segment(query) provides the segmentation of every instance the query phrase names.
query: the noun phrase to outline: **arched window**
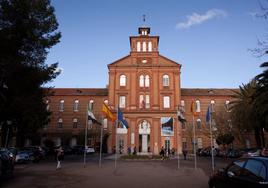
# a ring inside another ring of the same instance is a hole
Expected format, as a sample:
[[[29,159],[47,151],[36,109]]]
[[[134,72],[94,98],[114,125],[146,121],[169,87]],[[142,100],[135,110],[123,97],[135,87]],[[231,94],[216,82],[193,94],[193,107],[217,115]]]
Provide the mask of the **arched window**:
[[[50,107],[49,102],[50,104],[50,100],[46,100],[46,110],[49,111]]]
[[[211,112],[215,112],[215,101],[213,100],[211,100]]]
[[[144,76],[142,75],[140,75],[140,80],[139,78],[140,85],[139,83],[140,87],[144,87]]]
[[[152,50],[152,42],[149,42],[148,45],[148,51],[151,52]]]
[[[89,110],[92,111],[93,111],[93,108],[94,100],[91,99],[89,102],[88,107]]]
[[[80,100],[75,100],[74,103],[74,111],[78,111],[79,101]]]
[[[225,103],[225,107],[227,112],[228,112],[232,111],[230,109],[230,101],[228,99]]]
[[[181,100],[181,106],[184,107],[185,107],[185,101],[183,100]]]
[[[78,126],[78,120],[79,119],[75,118],[73,120],[73,128],[77,128]]]
[[[196,121],[197,125],[197,129],[199,129],[199,131],[202,127],[201,119],[197,119]]]
[[[107,105],[108,105],[108,100],[106,98],[103,102]]]
[[[64,111],[64,100],[60,100],[59,110],[62,111]]]
[[[197,113],[201,112],[201,104],[199,100],[196,100],[196,112],[199,112]]]
[[[126,86],[126,76],[125,75],[121,75],[120,78],[120,86]]]
[[[163,86],[169,86],[169,76],[167,75],[163,75]]]
[[[146,52],[146,42],[143,42],[142,47],[142,51],[145,52]]]
[[[150,80],[149,75],[146,75],[145,78],[145,87],[149,87],[150,83]]]
[[[137,52],[140,52],[141,50],[141,43],[139,42],[137,42]]]
[[[63,126],[63,122],[62,118],[59,118],[57,123],[57,127],[60,128],[64,127]]]

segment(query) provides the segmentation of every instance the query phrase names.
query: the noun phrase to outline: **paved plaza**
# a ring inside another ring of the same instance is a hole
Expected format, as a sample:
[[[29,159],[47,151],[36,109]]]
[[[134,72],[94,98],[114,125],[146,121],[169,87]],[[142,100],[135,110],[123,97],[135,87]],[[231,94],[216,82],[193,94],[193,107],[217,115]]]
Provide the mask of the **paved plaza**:
[[[56,162],[52,160],[48,161],[42,161],[38,164],[17,165],[14,178],[3,183],[1,187],[24,188],[34,187],[38,188],[65,187],[71,188],[92,187],[101,188],[112,187],[120,187],[159,188],[179,187],[188,188],[188,187],[207,188],[208,186],[207,182],[209,177],[210,169],[210,163],[209,158],[202,158],[198,159],[198,163],[199,167],[195,170],[193,164],[193,160],[191,159],[185,161],[181,160],[179,169],[177,169],[177,159],[162,161],[118,161],[116,171],[114,167],[114,161],[110,159],[104,159],[101,169],[98,165],[97,156],[93,159],[89,159],[84,169],[82,158],[74,160],[66,159],[63,163],[62,169],[56,170]],[[223,166],[228,162],[223,161],[219,162],[218,161],[219,167]]]

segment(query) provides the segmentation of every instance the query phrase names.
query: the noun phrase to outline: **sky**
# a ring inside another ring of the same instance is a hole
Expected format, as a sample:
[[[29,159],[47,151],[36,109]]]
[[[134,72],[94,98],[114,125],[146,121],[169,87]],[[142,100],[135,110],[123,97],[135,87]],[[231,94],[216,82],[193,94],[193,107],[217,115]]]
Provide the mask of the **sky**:
[[[244,83],[248,83],[253,77],[262,72],[259,66],[262,62],[266,61],[265,57],[255,57],[250,50],[258,47],[257,41],[265,39],[268,33],[267,20],[257,17],[256,14],[260,13],[260,3],[268,5],[264,0],[164,0],[65,0],[52,0],[62,37],[60,43],[50,49],[46,62],[48,64],[58,62],[61,73],[54,81],[46,85],[58,88],[105,88],[108,83],[108,70],[107,65],[129,54],[130,53],[129,36],[138,36],[138,27],[143,26],[142,15],[146,15],[145,25],[151,28],[151,35],[160,36],[159,47],[160,54],[181,64],[181,88],[235,88]]]

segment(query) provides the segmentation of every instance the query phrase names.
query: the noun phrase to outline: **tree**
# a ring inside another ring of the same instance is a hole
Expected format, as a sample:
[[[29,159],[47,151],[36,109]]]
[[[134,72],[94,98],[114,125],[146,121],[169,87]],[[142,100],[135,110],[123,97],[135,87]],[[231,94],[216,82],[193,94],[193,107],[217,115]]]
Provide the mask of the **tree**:
[[[232,122],[236,125],[238,129],[244,132],[252,131],[253,130],[255,134],[255,139],[258,147],[263,147],[265,144],[262,121],[258,118],[260,115],[254,104],[256,99],[256,91],[260,88],[258,83],[255,79],[250,82],[251,83],[245,84],[243,84],[243,85],[239,87],[240,91],[234,91],[236,95],[235,96],[234,95],[235,99],[231,104],[232,104],[231,110],[232,108]]]
[[[261,121],[262,125],[261,123],[262,128],[268,131],[268,62],[264,62],[261,66],[263,68],[265,68],[265,70],[260,74],[255,77],[259,85],[259,87],[256,91],[254,98],[255,98],[254,103],[255,108],[258,112],[258,119]]]
[[[2,144],[6,137],[7,132],[12,132],[16,127],[17,137],[17,145],[20,146],[24,143],[25,136],[34,135],[43,125],[48,123],[50,113],[46,109],[45,98],[52,93],[49,89],[45,90],[41,87],[46,83],[52,81],[60,73],[56,71],[58,65],[56,63],[49,65],[45,64],[45,60],[49,49],[53,46],[58,43],[61,36],[60,32],[57,31],[58,25],[54,12],[54,8],[50,4],[50,0],[0,0],[0,47],[1,51],[0,58],[0,115],[1,113],[0,122],[2,126],[1,132]],[[11,126],[6,122],[12,122]]]

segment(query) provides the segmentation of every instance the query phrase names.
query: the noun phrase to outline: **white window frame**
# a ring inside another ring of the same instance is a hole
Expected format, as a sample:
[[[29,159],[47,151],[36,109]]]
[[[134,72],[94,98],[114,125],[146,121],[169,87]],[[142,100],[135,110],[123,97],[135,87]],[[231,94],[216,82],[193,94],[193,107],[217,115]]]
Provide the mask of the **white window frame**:
[[[126,96],[119,96],[119,108],[125,108],[126,106]]]
[[[215,112],[215,100],[211,100],[210,105],[211,103],[211,112]]]
[[[148,44],[148,51],[151,52],[152,52],[152,44],[151,40]]]
[[[150,79],[149,75],[145,75],[145,87],[149,87],[150,85]]]
[[[140,52],[141,50],[141,43],[139,42],[137,42],[137,52]]]
[[[126,86],[126,75],[120,75],[120,80],[119,78],[120,82],[119,85],[122,86]]]
[[[197,145],[198,149],[204,148],[203,147],[203,143],[202,138],[197,138]]]
[[[150,97],[147,93],[145,96],[145,108],[148,108],[146,109],[150,108]]]
[[[197,129],[201,130],[202,128],[202,123],[201,119],[197,119],[196,121],[196,125]]]
[[[146,105],[145,104],[144,95],[139,95],[139,108],[141,109],[145,108]]]
[[[73,128],[78,128],[78,120],[79,119],[75,118],[73,120]],[[76,125],[76,126],[75,127],[75,125]]]
[[[231,101],[227,100],[225,102],[225,107],[227,112],[228,112],[232,111],[230,109],[230,102]]]
[[[163,108],[170,108],[170,96],[164,96],[163,99]]]
[[[64,99],[60,100],[59,109],[59,111],[64,111],[64,100],[62,100]]]
[[[78,111],[79,104],[79,100],[77,98],[74,102],[74,111]]]
[[[142,51],[145,52],[147,51],[146,46],[147,48],[146,42],[143,42],[142,45]]]
[[[169,76],[165,74],[164,76],[163,74],[163,86],[169,86]]]
[[[201,104],[200,100],[197,100],[195,101],[196,105],[196,112],[199,112],[197,113],[201,112]]]
[[[140,87],[144,87],[145,84],[143,83],[145,82],[144,75],[140,75],[139,80],[139,85]]]
[[[63,126],[63,119],[61,118],[59,118],[57,124],[57,128],[62,128]]]
[[[104,118],[103,121],[103,128],[106,129],[108,128],[108,122],[107,118]]]

